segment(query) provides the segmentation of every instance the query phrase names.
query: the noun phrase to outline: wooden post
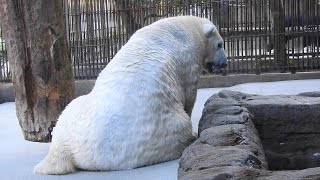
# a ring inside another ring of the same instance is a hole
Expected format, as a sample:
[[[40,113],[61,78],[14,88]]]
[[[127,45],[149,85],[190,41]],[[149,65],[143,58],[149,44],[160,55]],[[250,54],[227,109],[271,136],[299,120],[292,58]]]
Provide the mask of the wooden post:
[[[287,67],[286,46],[285,27],[284,18],[285,20],[284,4],[284,0],[271,0],[270,3],[271,10],[272,14],[273,36],[274,54],[274,58],[277,63],[277,66],[280,67],[281,72],[286,72]]]
[[[65,35],[65,30],[62,3],[61,1],[43,0],[1,0],[0,18],[5,34],[7,44],[8,56],[10,62],[15,90],[16,113],[25,139],[32,141],[49,142],[51,139],[51,132],[56,123],[58,117],[67,104],[74,98],[74,82],[72,74],[71,60],[70,58]]]

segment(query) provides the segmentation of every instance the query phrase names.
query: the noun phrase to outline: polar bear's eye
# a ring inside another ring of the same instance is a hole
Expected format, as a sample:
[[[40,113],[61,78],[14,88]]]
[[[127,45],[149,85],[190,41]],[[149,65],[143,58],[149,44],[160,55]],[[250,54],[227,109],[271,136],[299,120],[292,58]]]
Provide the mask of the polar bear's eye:
[[[218,48],[222,48],[223,47],[223,43],[218,43]]]

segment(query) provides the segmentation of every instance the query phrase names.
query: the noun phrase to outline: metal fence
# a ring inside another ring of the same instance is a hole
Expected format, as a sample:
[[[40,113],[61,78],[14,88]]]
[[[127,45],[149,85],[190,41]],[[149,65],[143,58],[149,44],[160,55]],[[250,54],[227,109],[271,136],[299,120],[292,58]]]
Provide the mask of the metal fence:
[[[6,49],[5,42],[2,35],[3,33],[1,27],[0,30],[0,82],[10,82],[11,78],[10,71],[10,69],[7,57],[7,53]]]
[[[290,72],[320,70],[320,35],[320,0],[201,0],[86,0],[63,0],[65,13],[67,37],[73,62],[74,75],[78,79],[89,79],[96,78],[99,73],[108,63],[136,30],[162,18],[183,15],[190,15],[208,18],[217,25],[225,41],[225,48],[228,58],[227,73],[249,73]],[[8,81],[10,74],[2,40],[2,46],[0,59],[1,65],[0,81]]]

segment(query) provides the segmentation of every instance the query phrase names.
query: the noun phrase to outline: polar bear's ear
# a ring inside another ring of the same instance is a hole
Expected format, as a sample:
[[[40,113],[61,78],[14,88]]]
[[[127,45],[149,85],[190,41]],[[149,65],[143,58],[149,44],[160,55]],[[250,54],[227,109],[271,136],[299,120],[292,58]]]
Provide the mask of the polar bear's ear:
[[[206,37],[210,37],[214,31],[215,32],[217,29],[217,27],[215,25],[211,24],[204,24],[203,27],[203,31]]]

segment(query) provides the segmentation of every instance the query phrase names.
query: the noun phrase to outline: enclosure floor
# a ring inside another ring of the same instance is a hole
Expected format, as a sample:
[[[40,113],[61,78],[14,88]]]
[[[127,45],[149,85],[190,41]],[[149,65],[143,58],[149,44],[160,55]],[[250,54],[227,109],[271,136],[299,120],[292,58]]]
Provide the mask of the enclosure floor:
[[[33,174],[33,168],[46,154],[49,148],[49,144],[24,141],[15,113],[15,107],[14,103],[4,103],[0,105],[0,140],[1,144],[0,153],[0,179],[4,179],[8,180],[15,179],[31,180],[40,179],[74,179],[79,180],[94,179],[135,180],[149,179],[158,180],[169,180],[177,178],[178,160],[177,160],[137,169],[124,171],[102,172],[89,172],[81,171],[70,175],[60,176],[42,176]],[[265,95],[286,94],[297,94],[303,92],[316,91],[320,91],[320,79],[308,80],[286,81],[262,83],[252,83],[242,84],[227,88],[222,88],[200,89],[198,92],[197,99],[192,116],[194,131],[197,132],[197,125],[202,113],[203,105],[208,98],[213,94],[225,89],[243,92],[246,93],[252,93]]]

